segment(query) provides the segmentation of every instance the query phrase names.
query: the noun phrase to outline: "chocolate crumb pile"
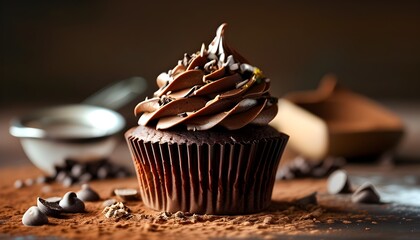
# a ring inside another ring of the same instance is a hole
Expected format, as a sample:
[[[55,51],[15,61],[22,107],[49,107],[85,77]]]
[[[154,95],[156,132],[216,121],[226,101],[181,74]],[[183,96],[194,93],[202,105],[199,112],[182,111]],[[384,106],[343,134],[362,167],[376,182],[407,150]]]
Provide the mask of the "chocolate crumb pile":
[[[237,237],[247,237],[257,235],[275,233],[284,233],[291,234],[303,231],[313,233],[317,231],[314,227],[316,223],[321,223],[322,217],[325,211],[322,207],[314,205],[309,205],[307,209],[298,207],[292,204],[281,204],[273,206],[267,211],[260,213],[247,215],[231,216],[203,215],[180,212],[173,213],[163,212],[155,214],[134,214],[132,220],[138,222],[143,226],[145,231],[151,231],[153,232],[164,231],[169,228],[176,228],[178,232],[194,232],[194,229],[199,228],[206,232],[216,231],[218,229],[223,229],[227,232],[220,232],[220,237],[230,233],[228,232],[234,230]]]
[[[318,239],[324,236],[347,236],[350,228],[353,233],[358,231],[362,233],[376,233],[390,221],[412,224],[417,224],[417,219],[409,216],[387,215],[371,215],[368,211],[359,209],[360,204],[353,203],[350,194],[327,194],[327,179],[297,179],[286,181],[279,181],[275,183],[271,206],[263,212],[253,214],[230,216],[205,215],[182,212],[157,212],[145,207],[141,199],[126,200],[114,195],[113,189],[138,189],[138,183],[136,178],[110,179],[90,182],[90,187],[96,191],[101,197],[100,201],[85,202],[85,209],[83,213],[67,213],[60,217],[48,217],[48,222],[41,226],[25,226],[22,222],[22,217],[30,207],[36,205],[37,197],[50,201],[60,201],[53,196],[63,196],[67,191],[79,192],[80,186],[65,187],[61,184],[54,182],[49,185],[51,192],[41,192],[42,188],[39,184],[17,190],[13,186],[14,179],[35,176],[41,172],[33,168],[23,168],[18,171],[14,169],[0,169],[0,176],[4,176],[4,181],[0,182],[1,189],[0,194],[0,237],[14,237],[29,236],[74,239],[211,239],[225,238],[246,239],[252,238],[261,239],[276,239],[292,235],[307,236],[311,238]],[[386,205],[365,204],[364,207],[386,207]],[[109,218],[105,215],[110,209]],[[108,207],[107,211],[103,210]]]

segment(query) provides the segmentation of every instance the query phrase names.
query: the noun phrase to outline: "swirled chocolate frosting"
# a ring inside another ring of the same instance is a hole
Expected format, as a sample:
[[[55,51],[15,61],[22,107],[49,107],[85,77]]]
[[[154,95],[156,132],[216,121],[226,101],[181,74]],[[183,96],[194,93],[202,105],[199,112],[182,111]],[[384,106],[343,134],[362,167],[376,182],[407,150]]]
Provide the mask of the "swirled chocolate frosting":
[[[272,97],[269,92],[270,86],[270,80],[264,76],[258,68],[252,65],[243,57],[232,48],[227,45],[224,36],[226,24],[222,24],[217,30],[216,36],[206,49],[203,43],[200,51],[191,55],[185,54],[183,59],[171,70],[160,74],[157,79],[158,90],[154,93],[154,97],[139,103],[134,110],[135,115],[141,115],[139,119],[139,125],[156,125],[156,129],[166,129],[181,125],[186,126],[188,130],[206,130],[216,126],[222,126],[230,130],[239,129],[249,124],[266,125],[277,115],[277,98]]]

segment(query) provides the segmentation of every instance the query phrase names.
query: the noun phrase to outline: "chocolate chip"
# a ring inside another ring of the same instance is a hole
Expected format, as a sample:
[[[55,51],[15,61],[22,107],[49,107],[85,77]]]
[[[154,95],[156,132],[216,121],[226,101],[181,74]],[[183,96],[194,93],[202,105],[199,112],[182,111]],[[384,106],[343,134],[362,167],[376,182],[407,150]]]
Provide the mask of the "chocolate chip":
[[[97,177],[97,174],[98,170],[100,167],[108,164],[108,161],[105,159],[100,159],[102,160],[94,161],[93,161],[88,164],[87,165],[87,169],[86,171],[91,174],[93,179]]]
[[[48,183],[52,181],[52,178],[47,176],[40,176],[36,178],[36,182],[37,184],[41,184]]]
[[[375,204],[380,203],[380,197],[374,186],[370,183],[366,183],[362,185],[353,193],[353,194],[351,198],[352,202],[357,203],[368,203]]]
[[[105,179],[111,176],[111,170],[108,166],[104,165],[106,166],[102,166],[98,169],[97,174],[98,179]]]
[[[31,178],[29,178],[25,180],[25,185],[28,186],[32,186],[34,184],[34,180]]]
[[[25,187],[24,186],[24,184],[22,180],[19,179],[14,182],[14,187],[18,189]]]
[[[317,203],[317,197],[316,199],[317,192],[314,192],[310,194],[301,198],[296,200],[296,204],[300,205],[305,206],[309,204],[311,204],[316,205]]]
[[[72,192],[67,192],[63,197],[59,204],[63,209],[66,212],[72,213],[76,213],[83,212],[85,208],[84,202],[77,197],[76,193]]]
[[[58,172],[55,178],[56,181],[59,182],[63,182],[64,180],[68,175],[68,173],[64,170],[60,170],[62,171]]]
[[[321,167],[316,167],[312,169],[312,176],[316,178],[321,178],[327,175],[328,169],[323,168],[325,167],[319,166]]]
[[[86,166],[82,164],[76,163],[78,164],[73,165],[73,167],[71,169],[71,176],[75,177],[76,178],[80,177],[82,174],[86,172]]]
[[[76,164],[79,162],[73,159],[65,159],[64,168],[68,169],[69,170]]]
[[[278,172],[277,179],[307,178],[308,177],[321,178],[327,176],[336,170],[340,168],[345,164],[345,160],[342,158],[333,157],[329,157],[323,160],[316,163],[301,156],[297,156],[297,157],[282,165]]]
[[[325,176],[330,174],[336,170],[340,169],[341,168],[345,165],[346,162],[344,158],[340,157],[328,157],[322,161],[322,166],[326,171],[326,172]]]
[[[45,199],[45,201],[50,202],[57,203],[58,204],[60,202],[62,198],[57,196],[53,197],[50,197]]]
[[[343,170],[337,170],[331,174],[328,179],[327,184],[327,189],[330,194],[350,193],[351,189],[348,177],[347,172]]]
[[[48,182],[53,181],[59,182],[68,187],[76,183],[86,183],[92,180],[97,179],[103,179],[117,177],[124,177],[130,175],[129,172],[120,166],[111,163],[106,159],[100,159],[95,161],[91,161],[86,163],[76,161],[72,159],[66,159],[64,166],[55,166],[55,171],[53,175],[47,179]],[[120,171],[120,169],[124,169],[125,172]]]
[[[41,187],[41,192],[44,193],[50,193],[52,190],[51,186],[47,185]]]
[[[75,179],[74,178],[70,176],[66,176],[62,181],[63,186],[66,187],[70,187],[75,181]]]
[[[277,171],[276,176],[276,180],[284,180],[293,179],[295,176],[290,170],[288,166],[284,166],[282,167]]]
[[[131,189],[128,188],[124,189],[115,189],[114,191],[115,195],[116,195],[122,199],[126,201],[137,200],[139,199],[138,191],[135,189]]]
[[[292,171],[296,177],[305,177],[309,176],[312,169],[311,168],[310,164],[307,160],[302,157],[299,156],[295,158],[293,162],[292,161],[289,167]]]
[[[115,173],[115,178],[125,178],[129,176],[129,173],[125,170],[120,170]]]
[[[48,216],[57,217],[59,217],[63,211],[63,209],[59,204],[58,202],[54,201],[50,202],[38,197],[37,200],[37,206],[41,212],[42,212]]]
[[[92,180],[93,178],[92,174],[88,172],[87,172],[83,174],[78,178],[78,182],[81,183],[86,183]]]
[[[38,226],[43,225],[48,223],[48,218],[38,207],[34,206],[32,206],[25,212],[22,218],[22,223],[27,226]]]
[[[112,176],[116,178],[124,178],[128,176],[129,176],[129,172],[123,167],[114,167],[114,171],[112,172]]]
[[[82,189],[76,193],[77,196],[80,200],[85,201],[96,201],[100,200],[99,194],[95,191],[87,184],[83,184],[82,187]]]

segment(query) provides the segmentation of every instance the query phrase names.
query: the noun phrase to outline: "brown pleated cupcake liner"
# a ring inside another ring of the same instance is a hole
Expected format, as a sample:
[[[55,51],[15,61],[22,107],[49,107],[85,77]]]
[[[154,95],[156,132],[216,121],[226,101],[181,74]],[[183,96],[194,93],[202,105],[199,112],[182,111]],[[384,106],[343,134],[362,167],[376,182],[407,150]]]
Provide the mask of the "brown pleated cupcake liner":
[[[289,138],[282,137],[257,140],[250,143],[218,144],[175,144],[146,142],[133,136],[126,136],[136,170],[140,188],[140,193],[145,205],[155,210],[171,212],[179,211],[203,214],[240,214],[257,212],[266,208],[270,203],[277,168],[283,151]]]

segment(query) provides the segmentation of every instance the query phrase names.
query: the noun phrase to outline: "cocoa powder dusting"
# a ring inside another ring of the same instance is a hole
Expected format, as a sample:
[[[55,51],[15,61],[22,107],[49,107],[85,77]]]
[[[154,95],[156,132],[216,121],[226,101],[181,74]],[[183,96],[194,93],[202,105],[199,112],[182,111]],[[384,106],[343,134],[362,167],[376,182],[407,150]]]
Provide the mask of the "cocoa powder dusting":
[[[28,208],[36,204],[36,197],[44,197],[61,196],[68,191],[77,191],[81,186],[74,186],[67,188],[57,184],[50,184],[51,190],[46,193],[41,191],[43,184],[36,184],[32,186],[19,189],[14,188],[13,183],[16,177],[32,174],[40,174],[30,167],[30,171],[0,170],[1,175],[10,175],[1,182],[0,202],[2,211],[0,213],[0,236],[47,236],[90,239],[95,238],[107,239],[130,238],[139,239],[176,238],[182,236],[182,238],[242,238],[255,237],[274,238],[280,235],[293,235],[297,234],[314,235],[331,231],[339,231],[338,227],[328,227],[340,222],[350,226],[357,221],[374,222],[366,213],[351,213],[323,206],[323,201],[318,200],[318,204],[296,204],[296,200],[316,191],[321,194],[325,192],[325,180],[304,180],[282,181],[276,182],[273,194],[273,201],[270,207],[263,212],[254,214],[230,216],[200,215],[182,212],[170,213],[153,211],[145,207],[141,201],[128,201],[123,203],[130,210],[128,215],[117,218],[106,218],[102,212],[104,210],[103,201],[111,197],[111,189],[124,187],[129,188],[138,188],[136,178],[118,179],[91,182],[90,186],[99,193],[101,200],[96,202],[86,202],[86,213],[68,214],[60,218],[49,217],[49,224],[38,227],[25,227],[21,222],[22,215]],[[375,224],[381,224],[375,218]]]

